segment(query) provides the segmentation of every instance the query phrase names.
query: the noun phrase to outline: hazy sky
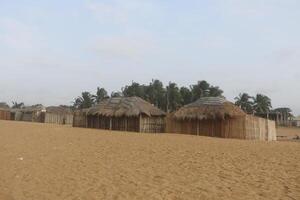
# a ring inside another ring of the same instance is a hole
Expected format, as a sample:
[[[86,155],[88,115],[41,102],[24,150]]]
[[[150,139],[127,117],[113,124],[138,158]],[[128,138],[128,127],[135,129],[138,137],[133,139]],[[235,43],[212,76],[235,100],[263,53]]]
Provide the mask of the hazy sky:
[[[119,89],[126,84],[130,84],[132,80],[142,83],[149,83],[153,77],[167,83],[172,80],[181,86],[192,84],[199,80],[205,80],[220,87],[225,91],[225,95],[230,101],[241,92],[256,93],[264,93],[272,98],[274,107],[283,106],[290,106],[296,114],[300,113],[300,0],[134,0],[0,0],[0,101],[23,101],[27,104],[42,103],[46,105],[68,104],[83,91],[95,91],[97,86],[106,87],[110,92]]]

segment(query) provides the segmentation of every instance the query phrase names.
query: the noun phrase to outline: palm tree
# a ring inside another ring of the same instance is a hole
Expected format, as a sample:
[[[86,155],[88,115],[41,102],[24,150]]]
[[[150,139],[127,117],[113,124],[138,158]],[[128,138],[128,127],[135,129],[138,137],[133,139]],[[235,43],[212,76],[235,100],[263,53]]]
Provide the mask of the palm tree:
[[[255,112],[259,114],[259,113],[262,114],[269,113],[272,107],[271,100],[269,97],[261,94],[257,94],[255,98],[254,99],[254,108]]]
[[[81,96],[77,97],[73,103],[74,103],[74,107],[77,108],[81,109],[88,108],[92,107],[94,105],[95,101],[95,99],[93,95],[88,92],[83,92]]]
[[[97,87],[97,90],[96,95],[92,96],[95,98],[96,103],[98,103],[103,100],[103,99],[108,98],[108,94],[106,90],[103,88]]]
[[[11,107],[14,109],[20,109],[24,107],[24,103],[23,102],[19,103],[15,102],[12,102],[13,106]]]
[[[240,93],[238,97],[235,97],[235,101],[237,101],[234,103],[247,113],[252,114],[254,110],[254,106],[253,97],[246,93]]]

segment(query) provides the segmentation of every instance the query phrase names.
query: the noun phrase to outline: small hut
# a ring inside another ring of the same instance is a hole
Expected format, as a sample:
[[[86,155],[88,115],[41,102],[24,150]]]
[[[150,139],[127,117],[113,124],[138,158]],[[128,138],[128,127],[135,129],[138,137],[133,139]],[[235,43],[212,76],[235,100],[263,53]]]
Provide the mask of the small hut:
[[[116,97],[114,98],[106,99],[102,101],[97,105],[89,109],[86,114],[87,118],[86,120],[87,122],[86,126],[90,128],[94,128],[111,130],[130,131],[135,132],[158,133],[164,132],[165,126],[165,113],[159,109],[149,103],[138,97]]]
[[[40,105],[34,105],[36,106],[31,106],[25,107],[21,109],[19,109],[13,110],[13,111],[15,118],[16,121],[20,121],[35,122],[43,123],[45,118],[45,114],[46,110],[44,106]]]
[[[206,97],[200,99],[197,101],[183,107],[176,112],[167,117],[167,132],[176,133],[190,134],[204,136],[227,138],[247,139],[264,140],[276,140],[276,135],[275,122],[269,120],[248,115],[241,110],[241,109],[225,99],[220,97]]]
[[[0,102],[0,120],[10,120],[10,111],[9,107],[6,103]]]
[[[44,123],[49,123],[65,125],[72,125],[73,123],[73,114],[71,109],[61,106],[51,106],[46,108],[45,117]]]

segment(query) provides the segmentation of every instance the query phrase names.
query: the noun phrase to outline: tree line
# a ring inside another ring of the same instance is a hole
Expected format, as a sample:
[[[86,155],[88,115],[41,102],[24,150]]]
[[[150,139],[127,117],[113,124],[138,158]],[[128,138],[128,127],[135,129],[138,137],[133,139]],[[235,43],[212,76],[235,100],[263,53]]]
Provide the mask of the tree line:
[[[133,82],[129,85],[122,87],[121,91],[113,92],[109,95],[107,91],[104,88],[98,87],[96,93],[92,94],[89,92],[83,92],[80,97],[75,98],[73,106],[78,109],[88,108],[98,103],[105,98],[114,97],[122,97],[120,96],[128,97],[137,96],[147,101],[161,109],[167,112],[172,112],[183,106],[193,102],[202,97],[223,97],[223,90],[218,86],[214,86],[204,80],[199,81],[195,84],[188,86],[179,87],[175,82],[171,82],[166,86],[159,80],[156,79],[148,84],[140,84],[136,82]],[[287,108],[279,108],[272,110],[272,104],[271,100],[268,96],[261,94],[256,94],[255,96],[251,96],[247,93],[240,93],[235,99],[235,104],[247,113],[250,114],[265,114],[273,111],[287,113],[291,114],[291,109]]]
[[[214,97],[223,96],[223,91],[218,86],[214,86],[210,84],[206,81],[199,81],[195,84],[191,85],[188,87],[179,87],[175,82],[171,82],[165,87],[161,81],[156,79],[157,80],[153,80],[148,84],[140,84],[136,82],[133,82],[129,85],[122,87],[121,91],[113,92],[109,95],[107,91],[104,88],[98,87],[96,93],[92,94],[89,92],[82,92],[81,96],[75,98],[74,103],[74,107],[80,109],[84,108],[88,108],[98,103],[102,100],[106,98],[113,97],[118,97],[122,96],[127,97],[137,96],[147,101],[161,109],[165,111],[170,112],[174,111],[180,107],[184,105],[188,104],[202,97]]]
[[[238,106],[247,113],[250,114],[254,114],[258,115],[263,114],[267,114],[273,112],[278,112],[282,114],[284,114],[289,117],[293,117],[291,109],[286,107],[280,108],[272,109],[272,104],[271,99],[267,96],[262,94],[258,94],[255,96],[251,96],[247,93],[242,93],[238,95],[240,96],[235,97],[235,104]]]
[[[183,106],[193,102],[202,97],[223,97],[223,90],[218,86],[211,85],[211,84],[204,80],[199,81],[196,83],[186,87],[186,86],[179,87],[176,83],[170,82],[165,87],[160,80],[154,79],[148,84],[140,84],[136,82],[133,82],[129,85],[122,87],[120,91],[116,91],[109,94],[105,88],[97,87],[96,92],[92,93],[86,91],[81,93],[81,95],[75,98],[71,106],[63,106],[75,109],[80,109],[89,108],[97,104],[104,99],[111,97],[128,97],[137,96],[147,101],[161,109],[167,112],[172,112]],[[240,93],[235,99],[235,104],[247,113],[250,114],[266,114],[272,112],[279,112],[292,116],[290,108],[280,108],[272,109],[272,101],[268,96],[261,94],[257,94],[253,97],[247,93]],[[22,108],[26,105],[24,103],[12,102],[12,108]]]

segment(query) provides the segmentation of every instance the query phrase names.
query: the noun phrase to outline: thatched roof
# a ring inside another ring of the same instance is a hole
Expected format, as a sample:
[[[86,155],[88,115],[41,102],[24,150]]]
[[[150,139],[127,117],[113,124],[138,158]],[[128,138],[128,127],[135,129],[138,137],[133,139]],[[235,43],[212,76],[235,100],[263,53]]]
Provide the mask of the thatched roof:
[[[72,110],[69,108],[68,108],[61,106],[49,106],[51,107],[47,107],[46,110],[47,113],[62,114],[72,114]]]
[[[33,106],[28,106],[21,109],[20,110],[20,111],[25,113],[38,112],[44,112],[46,110],[44,106],[40,105],[35,105]]]
[[[9,105],[8,104],[4,102],[0,102],[0,109],[5,110],[9,109]]]
[[[149,103],[138,97],[116,97],[114,98],[106,99],[102,101],[97,105],[89,109],[88,114],[89,115],[100,115],[110,117],[120,117],[124,116],[131,117],[138,116],[142,114],[149,116],[166,116],[165,112],[162,111],[156,107]]]
[[[79,115],[79,114],[83,114],[86,115],[89,111],[91,109],[87,108],[83,108],[85,109],[78,109],[73,111],[73,113]]]
[[[176,112],[175,113],[175,117],[178,119],[197,119],[201,120],[208,119],[219,119],[232,118],[242,116],[246,115],[245,114],[241,109],[232,103],[223,98],[219,97],[204,97],[206,98],[202,98],[195,102],[187,105],[183,107]]]

